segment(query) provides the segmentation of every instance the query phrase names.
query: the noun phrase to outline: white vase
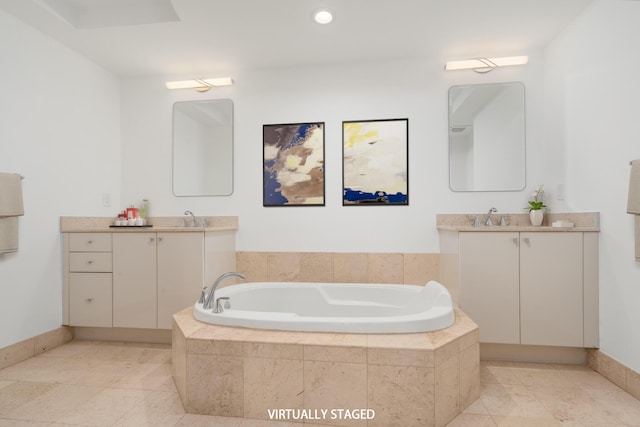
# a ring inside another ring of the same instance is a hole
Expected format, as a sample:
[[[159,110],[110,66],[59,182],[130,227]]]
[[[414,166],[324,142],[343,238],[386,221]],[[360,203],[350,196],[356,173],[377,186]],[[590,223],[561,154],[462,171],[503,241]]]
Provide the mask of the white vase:
[[[531,225],[536,226],[541,226],[544,218],[544,215],[543,210],[539,209],[540,210],[531,210],[530,213],[530,219]]]

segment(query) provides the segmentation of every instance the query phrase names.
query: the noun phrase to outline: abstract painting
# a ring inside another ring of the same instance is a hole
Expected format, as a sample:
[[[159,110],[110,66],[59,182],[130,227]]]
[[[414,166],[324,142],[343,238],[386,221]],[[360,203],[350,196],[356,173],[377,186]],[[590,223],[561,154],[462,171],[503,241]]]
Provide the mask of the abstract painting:
[[[386,120],[350,121],[343,121],[343,205],[408,205],[408,119],[390,119]]]
[[[263,125],[263,206],[324,206],[325,202],[324,155],[324,122],[309,123]]]

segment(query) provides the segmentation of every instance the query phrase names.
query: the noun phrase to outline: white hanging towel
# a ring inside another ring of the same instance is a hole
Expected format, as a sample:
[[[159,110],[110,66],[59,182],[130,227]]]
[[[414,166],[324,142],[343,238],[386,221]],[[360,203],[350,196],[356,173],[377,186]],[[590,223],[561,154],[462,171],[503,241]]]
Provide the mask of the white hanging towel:
[[[640,261],[640,159],[636,159],[631,162],[631,170],[630,174],[628,194],[627,213],[634,215],[634,228],[635,250],[635,257],[636,261]]]
[[[18,217],[24,215],[23,199],[22,192],[22,178],[20,175],[11,173],[0,173],[0,254],[18,251],[18,232],[19,230]]]
[[[18,251],[18,241],[19,243],[18,235],[19,225],[17,216],[13,216],[9,217],[0,217],[0,254],[14,252]]]
[[[0,173],[0,217],[15,216],[19,216],[24,215],[23,199],[22,192],[22,178],[20,175],[11,173]]]

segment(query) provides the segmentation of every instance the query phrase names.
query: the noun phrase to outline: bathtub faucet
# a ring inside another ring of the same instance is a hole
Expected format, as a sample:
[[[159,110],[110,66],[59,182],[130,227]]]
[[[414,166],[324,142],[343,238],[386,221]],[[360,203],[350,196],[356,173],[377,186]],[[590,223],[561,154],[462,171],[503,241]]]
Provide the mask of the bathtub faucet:
[[[215,291],[220,282],[226,278],[233,276],[238,277],[242,279],[247,279],[243,274],[236,272],[228,272],[219,276],[212,285],[208,295],[203,304],[203,309],[210,309],[215,300]]]

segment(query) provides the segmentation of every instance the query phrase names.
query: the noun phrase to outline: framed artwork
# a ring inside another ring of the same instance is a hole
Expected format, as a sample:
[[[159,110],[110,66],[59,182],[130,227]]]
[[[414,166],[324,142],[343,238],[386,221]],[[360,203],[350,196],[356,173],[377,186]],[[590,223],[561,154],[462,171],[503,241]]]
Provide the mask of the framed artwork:
[[[388,120],[343,121],[343,206],[354,205],[408,205],[408,119],[386,119]]]
[[[276,206],[325,206],[324,141],[324,122],[310,123],[284,124],[263,125],[263,206],[267,207]]]

